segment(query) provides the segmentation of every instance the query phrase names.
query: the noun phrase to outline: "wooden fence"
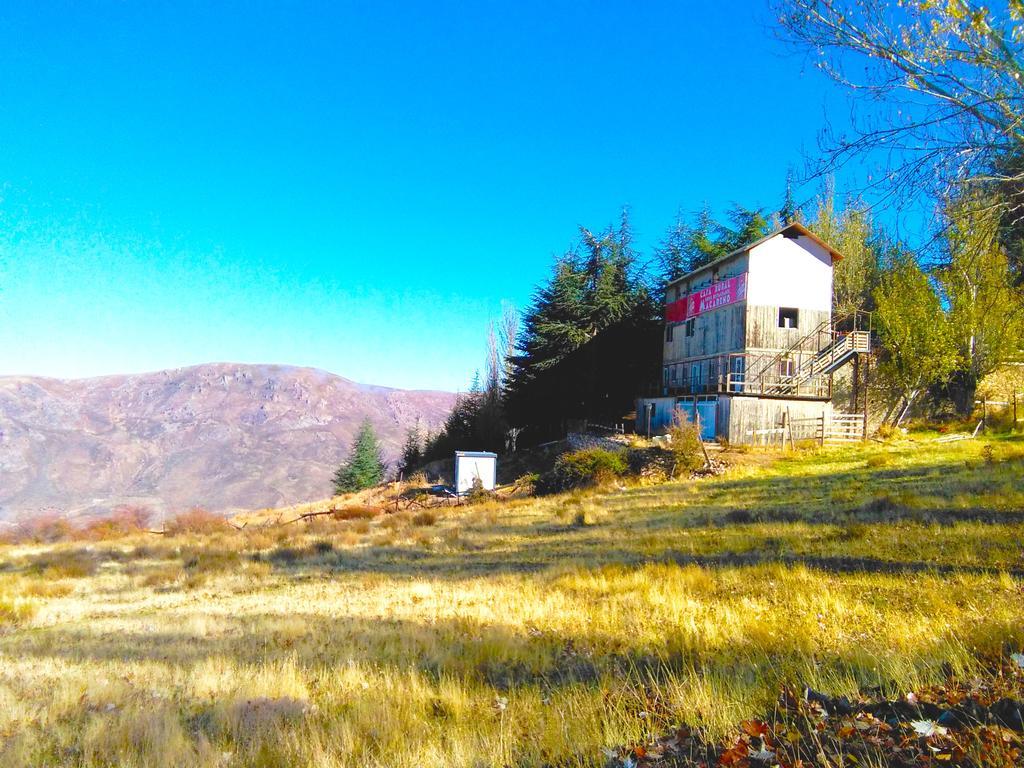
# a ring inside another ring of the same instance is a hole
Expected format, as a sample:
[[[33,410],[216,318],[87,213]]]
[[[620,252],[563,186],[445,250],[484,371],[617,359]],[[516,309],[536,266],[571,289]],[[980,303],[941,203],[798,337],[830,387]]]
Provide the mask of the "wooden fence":
[[[751,438],[751,444],[767,447],[775,445],[781,448],[788,446],[794,448],[797,441],[813,440],[823,446],[827,444],[848,444],[866,439],[866,422],[863,414],[833,413],[830,419],[825,414],[815,417],[791,418],[787,410],[776,427],[747,431],[746,435]]]

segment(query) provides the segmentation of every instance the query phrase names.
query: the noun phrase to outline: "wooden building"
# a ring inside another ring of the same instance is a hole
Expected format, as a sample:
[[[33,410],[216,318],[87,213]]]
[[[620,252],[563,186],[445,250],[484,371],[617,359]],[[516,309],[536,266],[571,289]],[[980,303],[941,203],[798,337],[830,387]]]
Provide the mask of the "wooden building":
[[[802,438],[827,430],[834,417],[831,402],[832,373],[870,350],[870,332],[855,319],[842,325],[832,322],[833,265],[843,256],[801,224],[791,223],[671,283],[666,296],[662,382],[638,400],[637,431],[664,432],[678,411],[699,422],[704,439],[724,438],[731,443],[762,442],[761,436],[779,434],[788,425],[789,435]]]

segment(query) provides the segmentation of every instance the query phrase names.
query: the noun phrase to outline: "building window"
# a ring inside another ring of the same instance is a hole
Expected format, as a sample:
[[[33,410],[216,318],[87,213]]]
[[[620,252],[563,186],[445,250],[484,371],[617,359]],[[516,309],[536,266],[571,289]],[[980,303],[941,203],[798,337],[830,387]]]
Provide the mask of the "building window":
[[[785,378],[792,378],[795,374],[795,361],[791,358],[786,358],[780,359],[779,366],[779,376]]]
[[[778,327],[783,328],[798,328],[798,319],[799,313],[797,308],[780,308],[778,315]]]
[[[719,276],[719,271],[720,270],[716,269],[712,271],[712,283],[716,283],[719,282],[720,277]]]
[[[665,331],[665,342],[669,343],[673,341],[673,329],[675,327],[671,324],[667,324]]]
[[[696,318],[692,318],[687,320],[685,326],[685,337],[693,337],[695,332],[695,322]]]

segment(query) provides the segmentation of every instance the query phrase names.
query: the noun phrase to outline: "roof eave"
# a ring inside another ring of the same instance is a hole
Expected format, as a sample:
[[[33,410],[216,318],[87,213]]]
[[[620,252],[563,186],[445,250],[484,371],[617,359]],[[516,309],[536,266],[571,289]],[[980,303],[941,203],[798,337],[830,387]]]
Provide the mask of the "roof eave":
[[[745,245],[668,283],[666,287],[670,287],[680,282],[691,279],[695,275],[713,268],[728,260],[744,254],[767,241],[779,235],[794,229],[828,251],[833,261],[841,261],[844,257],[843,255],[799,222],[792,222],[771,232],[759,239]]]

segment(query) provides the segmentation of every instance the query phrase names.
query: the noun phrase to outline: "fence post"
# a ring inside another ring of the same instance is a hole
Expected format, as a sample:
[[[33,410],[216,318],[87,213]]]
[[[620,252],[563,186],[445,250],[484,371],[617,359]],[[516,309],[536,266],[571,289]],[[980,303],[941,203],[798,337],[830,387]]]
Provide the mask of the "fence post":
[[[825,432],[826,428],[825,417],[824,411],[820,418],[820,446],[823,447],[825,443]]]
[[[869,379],[871,356],[869,351],[864,360],[864,379],[863,384],[864,406],[864,411],[862,440],[867,442],[868,436],[869,404],[869,395],[870,391],[869,384]],[[870,337],[868,348],[870,351]]]

